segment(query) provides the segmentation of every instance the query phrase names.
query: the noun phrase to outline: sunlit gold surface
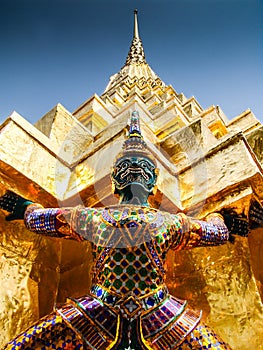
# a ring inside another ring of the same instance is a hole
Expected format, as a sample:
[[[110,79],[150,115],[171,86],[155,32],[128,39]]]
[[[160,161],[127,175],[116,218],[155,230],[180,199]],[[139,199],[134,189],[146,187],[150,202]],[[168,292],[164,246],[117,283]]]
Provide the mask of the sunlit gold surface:
[[[235,349],[263,349],[262,338],[263,307],[258,292],[251,266],[251,259],[247,238],[236,237],[235,242],[218,247],[202,248],[198,248],[192,251],[184,252],[180,252],[179,254],[169,253],[167,283],[171,291],[176,295],[189,301],[190,305],[197,309],[201,307],[204,314],[204,320],[211,326]],[[262,265],[257,267],[262,272]],[[261,238],[261,248],[263,240]]]
[[[0,273],[1,284],[0,293],[1,307],[0,330],[0,344],[4,344],[10,339],[41,317],[51,312],[55,304],[64,302],[67,296],[71,295],[78,296],[83,294],[88,291],[90,284],[91,252],[89,243],[79,244],[73,241],[48,238],[33,234],[26,230],[20,222],[5,223],[3,213],[1,213],[0,222],[0,250],[1,254],[0,265],[1,266]]]

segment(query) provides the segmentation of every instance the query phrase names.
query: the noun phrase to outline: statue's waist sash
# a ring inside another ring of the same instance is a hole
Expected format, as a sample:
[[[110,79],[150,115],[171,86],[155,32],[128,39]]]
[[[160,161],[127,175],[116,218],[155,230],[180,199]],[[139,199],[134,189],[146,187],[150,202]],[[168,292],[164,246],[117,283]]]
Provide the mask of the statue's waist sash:
[[[137,319],[140,324],[138,338],[145,340],[145,343],[151,344],[151,349],[172,349],[179,345],[190,332],[196,327],[200,320],[201,316],[201,311],[194,311],[187,307],[187,302],[176,298],[170,295],[165,286],[152,293],[138,298],[132,295],[122,298],[109,292],[100,286],[92,286],[91,293],[79,298],[70,298],[65,305],[56,310],[71,328],[82,337],[89,349],[110,349],[115,342],[121,337],[120,326],[123,318],[127,319],[131,321]]]

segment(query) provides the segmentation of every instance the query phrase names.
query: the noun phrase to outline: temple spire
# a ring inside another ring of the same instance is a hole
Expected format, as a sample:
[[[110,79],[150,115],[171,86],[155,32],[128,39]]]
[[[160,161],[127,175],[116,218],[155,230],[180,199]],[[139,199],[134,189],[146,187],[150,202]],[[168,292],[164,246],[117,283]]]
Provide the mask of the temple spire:
[[[126,89],[129,84],[133,86],[135,82],[142,85],[147,83],[148,85],[153,87],[156,86],[165,87],[165,83],[159,78],[147,63],[145,57],[142,42],[140,38],[138,20],[138,14],[137,10],[134,10],[134,17],[133,38],[125,64],[118,73],[111,76],[110,80],[102,96],[106,98],[109,91],[113,92],[117,90],[119,95],[124,83],[126,87],[123,91],[124,96],[124,100],[126,100],[128,95],[127,94]]]
[[[133,38],[128,55],[126,61],[125,65],[129,65],[132,63],[146,63],[144,52],[141,39],[140,40],[138,25],[138,16],[137,18],[138,11],[134,9],[134,27]]]

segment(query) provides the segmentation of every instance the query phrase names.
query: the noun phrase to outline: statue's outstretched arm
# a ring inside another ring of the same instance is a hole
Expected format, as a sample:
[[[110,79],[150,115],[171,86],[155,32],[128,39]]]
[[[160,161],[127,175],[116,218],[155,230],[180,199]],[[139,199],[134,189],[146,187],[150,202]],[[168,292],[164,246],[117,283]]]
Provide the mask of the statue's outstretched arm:
[[[232,209],[223,209],[221,212],[224,218],[225,223],[228,228],[231,237],[234,237],[231,235],[237,235],[247,237],[250,231],[263,226],[263,207],[260,201],[255,199],[252,199],[249,207],[247,215],[242,215],[238,214]]]
[[[175,216],[180,219],[181,227],[180,235],[178,230],[174,230],[174,237],[172,247],[174,249],[189,249],[198,246],[220,245],[229,240],[234,242],[234,236],[237,235],[245,237],[249,235],[249,231],[263,226],[263,205],[258,201],[252,199],[247,216],[243,215],[239,215],[233,210],[225,209],[218,213],[209,214],[204,221],[194,219],[183,214]]]
[[[208,215],[205,219],[205,221],[197,220],[193,220],[193,227],[200,227],[200,240],[198,245],[200,246],[215,245],[219,245],[223,244],[227,241],[229,240],[229,231],[227,226],[225,223],[224,217],[221,214],[217,213],[213,213]]]
[[[18,220],[24,220],[25,226],[31,231],[49,236],[58,237],[71,238],[79,241],[92,239],[92,228],[96,210],[92,208],[84,208],[80,209],[79,207],[73,208],[43,208],[40,204],[34,203],[23,198],[10,191],[8,191],[4,196],[0,197],[0,208],[1,208],[11,213],[5,217],[7,221]]]
[[[10,214],[6,216],[6,221],[20,220],[24,218],[24,214],[27,207],[27,206],[32,204],[33,202],[26,199],[10,191],[8,191],[1,197],[0,198],[0,208],[10,213]]]
[[[174,230],[175,235],[173,239],[172,249],[178,250],[185,249],[190,249],[199,246],[219,245],[225,243],[229,238],[229,232],[227,226],[225,225],[223,216],[217,213],[211,214],[207,216],[206,221],[198,220],[192,218],[180,213],[181,214],[175,215],[178,221],[178,217],[181,224],[180,231]]]

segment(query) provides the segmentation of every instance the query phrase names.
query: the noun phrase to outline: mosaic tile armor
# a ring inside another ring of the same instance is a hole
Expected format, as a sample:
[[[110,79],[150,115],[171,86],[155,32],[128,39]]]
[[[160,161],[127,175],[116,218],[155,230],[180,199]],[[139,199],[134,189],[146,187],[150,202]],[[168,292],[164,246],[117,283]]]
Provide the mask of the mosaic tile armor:
[[[62,307],[57,309],[51,319],[57,320],[56,324],[64,325],[68,333],[71,328],[76,338],[81,340],[85,349],[168,349],[177,348],[184,349],[183,344],[188,341],[190,345],[195,337],[191,336],[190,341],[188,335],[192,332],[198,333],[201,312],[192,310],[187,306],[187,302],[176,298],[170,295],[165,285],[165,258],[169,249],[179,250],[192,248],[197,246],[221,244],[228,239],[228,231],[221,218],[217,215],[211,215],[207,222],[195,220],[187,217],[183,214],[174,215],[147,207],[121,205],[107,208],[49,209],[45,209],[32,203],[28,208],[25,214],[25,223],[28,229],[37,233],[54,236],[69,236],[92,241],[94,260],[92,287],[89,294],[77,299],[72,298]],[[207,339],[211,338],[216,345],[215,349],[228,349],[224,343],[216,338],[206,327],[202,326],[206,331]],[[23,348],[15,341],[11,342],[8,348],[15,349]],[[29,339],[28,333],[20,341],[21,345],[24,339]]]

